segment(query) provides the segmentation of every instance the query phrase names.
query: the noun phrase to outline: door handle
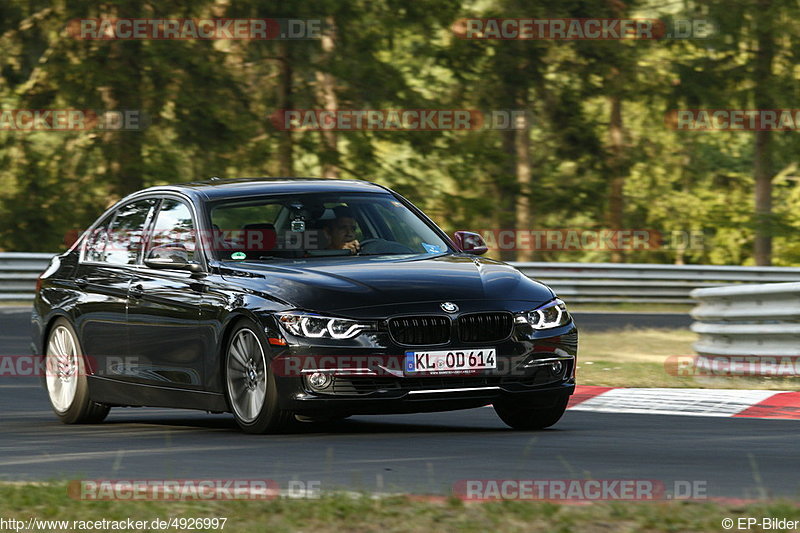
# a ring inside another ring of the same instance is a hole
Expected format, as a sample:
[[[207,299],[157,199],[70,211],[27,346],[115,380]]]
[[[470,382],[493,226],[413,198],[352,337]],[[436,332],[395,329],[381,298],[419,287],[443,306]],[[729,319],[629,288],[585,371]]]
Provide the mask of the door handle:
[[[144,295],[144,289],[142,285],[138,284],[130,288],[129,292],[129,296],[132,298],[137,298],[135,299],[142,298]]]
[[[86,279],[82,278],[76,278],[74,281],[77,286],[82,289],[88,286],[88,282]]]

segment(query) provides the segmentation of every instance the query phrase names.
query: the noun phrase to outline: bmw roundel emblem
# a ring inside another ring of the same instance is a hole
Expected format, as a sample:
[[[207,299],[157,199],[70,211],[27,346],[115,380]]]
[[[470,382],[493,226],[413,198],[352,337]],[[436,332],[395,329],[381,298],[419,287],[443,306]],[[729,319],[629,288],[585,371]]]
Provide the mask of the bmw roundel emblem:
[[[446,312],[449,313],[454,313],[458,311],[459,310],[458,306],[454,303],[450,302],[445,302],[441,304],[440,305],[441,309]]]

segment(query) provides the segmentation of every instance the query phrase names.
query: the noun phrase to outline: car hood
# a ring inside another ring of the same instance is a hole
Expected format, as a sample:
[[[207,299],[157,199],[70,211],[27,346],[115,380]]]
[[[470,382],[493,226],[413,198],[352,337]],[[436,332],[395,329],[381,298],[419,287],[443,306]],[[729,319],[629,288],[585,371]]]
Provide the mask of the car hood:
[[[379,307],[392,308],[420,302],[464,302],[480,300],[506,301],[511,300],[530,302],[534,304],[544,303],[554,297],[553,292],[544,285],[528,278],[507,264],[489,259],[462,255],[444,255],[432,257],[426,256],[364,256],[287,260],[227,262],[221,263],[223,276],[230,280],[237,279],[252,289],[301,309],[332,312]]]

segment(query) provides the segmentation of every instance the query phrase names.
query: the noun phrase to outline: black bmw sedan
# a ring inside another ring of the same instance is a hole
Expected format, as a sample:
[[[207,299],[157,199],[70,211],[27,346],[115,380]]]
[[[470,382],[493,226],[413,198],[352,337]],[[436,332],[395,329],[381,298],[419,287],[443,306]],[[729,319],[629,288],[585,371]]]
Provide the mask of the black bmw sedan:
[[[65,423],[101,422],[113,406],[153,406],[231,412],[244,432],[261,433],[285,430],[295,423],[337,419],[356,414],[408,413],[474,408],[491,404],[504,422],[516,429],[540,429],[559,421],[575,388],[577,330],[564,304],[550,289],[503,263],[478,257],[487,250],[479,234],[457,231],[452,239],[406,199],[383,186],[361,181],[310,179],[213,179],[207,182],[149,188],[129,196],[105,212],[67,252],[55,257],[38,281],[32,321],[32,350],[45,358],[44,384],[56,415]]]

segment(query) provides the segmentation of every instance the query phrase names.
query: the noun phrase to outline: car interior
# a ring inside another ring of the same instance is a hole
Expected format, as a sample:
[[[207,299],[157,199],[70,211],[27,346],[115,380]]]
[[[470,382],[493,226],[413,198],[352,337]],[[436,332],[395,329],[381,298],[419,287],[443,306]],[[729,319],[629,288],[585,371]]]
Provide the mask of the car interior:
[[[222,238],[213,240],[220,245],[214,251],[218,258],[225,260],[255,259],[259,260],[339,256],[353,255],[353,251],[346,249],[330,249],[331,242],[326,227],[337,218],[336,209],[344,208],[351,214],[356,223],[355,239],[360,243],[359,255],[407,254],[432,253],[428,245],[422,245],[422,241],[388,210],[379,203],[366,201],[342,201],[332,197],[329,201],[287,199],[281,201],[229,204],[212,208],[211,217],[214,230],[222,233]]]

